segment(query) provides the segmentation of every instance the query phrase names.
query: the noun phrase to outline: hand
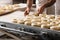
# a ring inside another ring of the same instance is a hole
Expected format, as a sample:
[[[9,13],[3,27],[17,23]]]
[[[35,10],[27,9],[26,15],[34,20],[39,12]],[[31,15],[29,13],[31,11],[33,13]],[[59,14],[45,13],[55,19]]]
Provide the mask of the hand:
[[[25,11],[24,16],[28,15],[30,11],[30,9],[28,7]]]
[[[43,12],[45,8],[44,6],[40,6],[42,7],[38,8],[38,12],[37,13],[38,15],[43,13]]]

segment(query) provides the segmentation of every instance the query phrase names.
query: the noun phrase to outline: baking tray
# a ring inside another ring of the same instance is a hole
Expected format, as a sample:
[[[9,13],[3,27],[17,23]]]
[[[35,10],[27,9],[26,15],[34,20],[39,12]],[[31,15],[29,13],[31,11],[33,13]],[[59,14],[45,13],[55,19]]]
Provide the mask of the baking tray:
[[[37,27],[29,26],[21,24],[17,24],[5,22],[0,22],[0,26],[4,26],[4,27],[13,29],[15,30],[11,30],[7,29],[7,30],[3,28],[0,27],[1,30],[5,30],[9,32],[13,32],[18,34],[23,33],[36,36],[37,35],[41,36],[42,37],[44,38],[42,39],[49,40],[47,39],[52,40],[60,40],[60,32],[58,31],[47,29]],[[24,28],[23,29],[23,30],[20,29]],[[21,32],[22,31],[24,32]]]

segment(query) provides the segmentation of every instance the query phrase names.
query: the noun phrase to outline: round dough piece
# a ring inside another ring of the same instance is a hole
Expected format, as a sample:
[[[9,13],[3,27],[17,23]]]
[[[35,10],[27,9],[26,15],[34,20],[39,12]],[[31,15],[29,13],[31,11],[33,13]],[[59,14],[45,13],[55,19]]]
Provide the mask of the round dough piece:
[[[59,20],[60,20],[60,17],[55,18]]]
[[[50,22],[50,26],[56,26],[57,25],[56,22]]]
[[[18,22],[16,23],[20,24],[24,24],[24,20],[18,20]]]
[[[41,27],[41,22],[37,22],[37,26],[40,27]]]
[[[32,15],[36,16],[40,16],[36,13],[32,14]]]
[[[27,25],[31,25],[31,21],[25,21],[25,23],[23,24]]]
[[[1,15],[5,14],[5,10],[1,9],[0,10],[0,15]]]
[[[32,17],[32,15],[26,15],[26,17]]]
[[[20,7],[19,4],[14,4],[13,7]]]
[[[46,17],[47,14],[45,13],[41,14],[38,15],[41,17]]]
[[[31,26],[40,27],[41,27],[41,23],[39,22],[32,22]]]
[[[32,19],[31,22],[41,22],[41,19]]]
[[[41,17],[41,20],[45,20],[46,18],[45,17]]]
[[[33,19],[40,19],[42,17],[37,16],[33,16]]]
[[[13,23],[17,23],[18,20],[17,19],[13,19],[12,21]]]
[[[41,23],[44,24],[50,24],[50,22],[42,20]]]
[[[13,11],[13,9],[12,5],[7,5],[3,7],[5,10]]]
[[[31,21],[33,19],[29,18],[25,18],[24,21]]]
[[[43,15],[41,14],[39,14],[39,17],[43,17]]]
[[[45,13],[41,14],[44,16],[42,17],[46,17],[47,14]]]
[[[55,15],[48,15],[50,16],[46,18],[52,19],[55,19]]]
[[[50,25],[48,24],[43,24],[42,23],[41,28],[45,28],[50,29]]]
[[[50,27],[51,30],[55,30],[60,31],[60,27],[56,26],[54,26]]]
[[[31,21],[33,19],[31,15],[27,15],[24,20],[25,21]]]

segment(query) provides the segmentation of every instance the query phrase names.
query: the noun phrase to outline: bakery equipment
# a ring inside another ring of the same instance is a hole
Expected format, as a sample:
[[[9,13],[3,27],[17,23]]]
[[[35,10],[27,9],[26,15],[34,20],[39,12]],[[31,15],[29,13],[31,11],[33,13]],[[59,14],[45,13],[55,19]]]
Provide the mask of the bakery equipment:
[[[22,39],[20,40],[60,40],[60,32],[58,31],[48,29],[44,29],[37,27],[29,26],[21,24],[16,24],[5,22],[0,22],[0,31],[2,32],[12,34],[8,36],[14,35],[13,36],[15,37],[15,40],[19,39],[18,40]],[[18,35],[20,36],[17,36]],[[16,38],[17,38],[17,39],[16,39]]]

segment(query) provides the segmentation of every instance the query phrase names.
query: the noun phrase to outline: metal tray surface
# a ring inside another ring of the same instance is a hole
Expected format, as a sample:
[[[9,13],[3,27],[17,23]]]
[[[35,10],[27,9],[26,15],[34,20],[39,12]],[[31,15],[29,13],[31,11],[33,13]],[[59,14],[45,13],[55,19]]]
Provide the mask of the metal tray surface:
[[[8,23],[8,22],[0,22],[0,27],[1,25],[6,25],[6,28],[12,28],[12,29],[20,30],[20,28],[24,28],[24,30],[23,30],[24,32],[33,33],[33,34],[35,33],[35,34],[40,35],[42,38],[47,40],[47,39],[50,39],[50,40],[60,40],[60,32],[59,31],[51,30],[50,29],[43,29],[43,28],[39,28],[39,27],[27,26],[27,25],[23,25],[23,24],[14,24],[14,23]],[[19,31],[17,31],[17,33],[19,33]],[[35,36],[37,36],[35,35]],[[16,32],[16,31],[15,32]]]

